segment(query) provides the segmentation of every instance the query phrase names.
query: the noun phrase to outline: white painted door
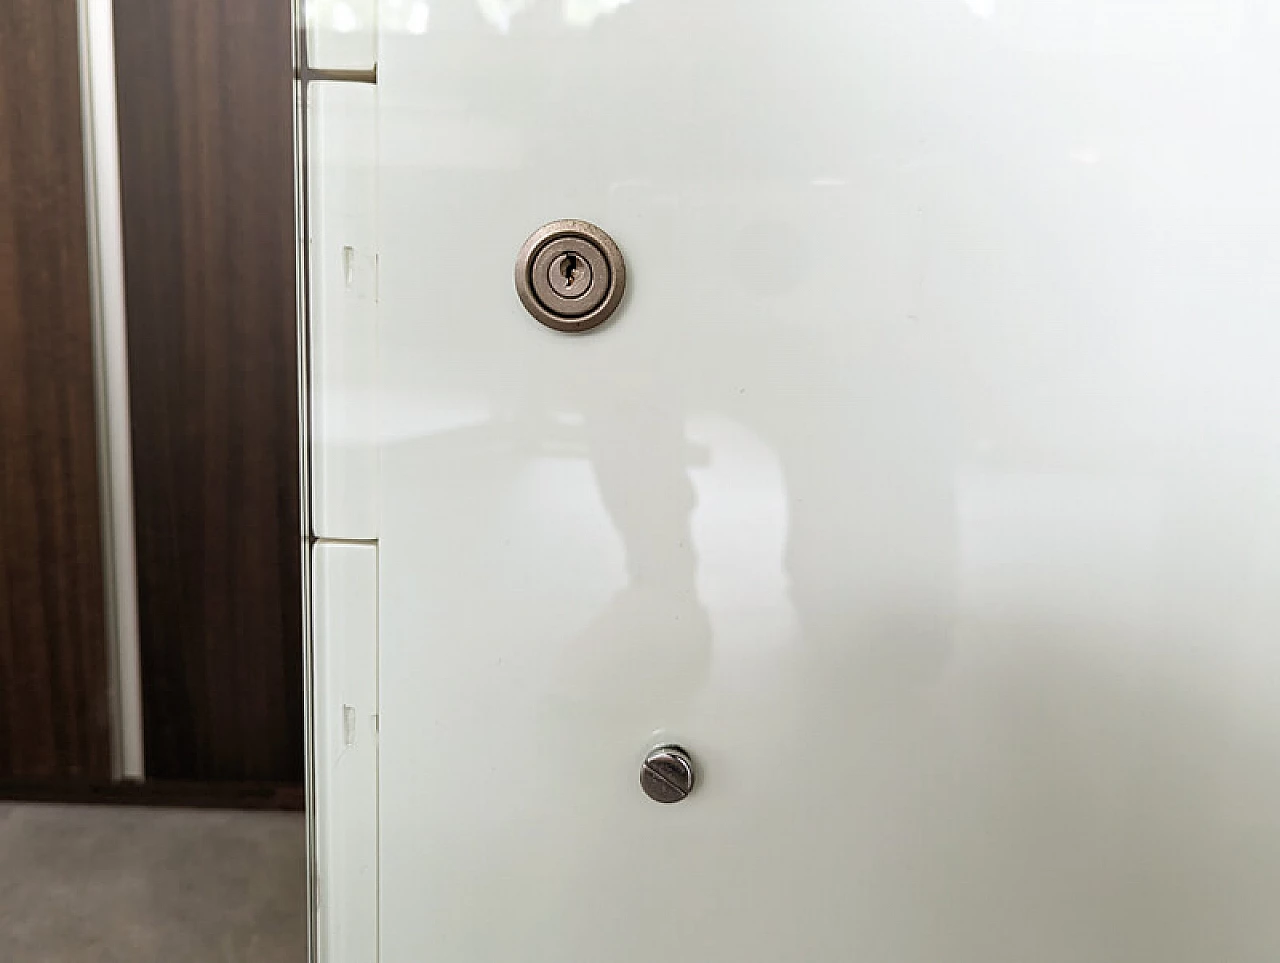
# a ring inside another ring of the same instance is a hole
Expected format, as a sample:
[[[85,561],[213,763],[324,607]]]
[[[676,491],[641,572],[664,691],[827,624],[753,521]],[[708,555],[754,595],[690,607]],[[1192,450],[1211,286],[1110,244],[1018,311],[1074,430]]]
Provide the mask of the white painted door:
[[[376,919],[381,963],[638,963],[661,959],[761,963],[1274,963],[1280,956],[1280,266],[1280,5],[1262,0],[549,0],[383,0],[368,113],[376,184],[376,388],[342,395],[368,422],[375,465],[343,499],[375,514],[377,612]],[[629,263],[629,294],[611,324],[582,336],[535,324],[512,289],[513,258],[532,230],[558,217],[592,220],[617,239]],[[645,750],[671,740],[700,765],[698,790],[676,806],[652,803],[636,783]]]

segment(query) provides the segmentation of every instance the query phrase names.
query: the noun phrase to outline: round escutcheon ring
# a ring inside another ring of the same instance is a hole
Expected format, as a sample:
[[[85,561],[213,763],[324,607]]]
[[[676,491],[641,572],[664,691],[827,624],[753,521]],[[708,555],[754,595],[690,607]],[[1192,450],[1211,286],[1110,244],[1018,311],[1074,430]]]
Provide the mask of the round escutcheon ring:
[[[516,290],[524,307],[539,322],[558,331],[575,333],[589,330],[603,323],[615,312],[625,294],[626,270],[621,250],[609,235],[597,226],[582,220],[566,219],[551,222],[538,229],[525,241],[516,260],[515,273]],[[547,270],[548,266],[564,253],[576,254],[590,265],[592,281],[587,293],[575,298],[560,298],[535,272]]]

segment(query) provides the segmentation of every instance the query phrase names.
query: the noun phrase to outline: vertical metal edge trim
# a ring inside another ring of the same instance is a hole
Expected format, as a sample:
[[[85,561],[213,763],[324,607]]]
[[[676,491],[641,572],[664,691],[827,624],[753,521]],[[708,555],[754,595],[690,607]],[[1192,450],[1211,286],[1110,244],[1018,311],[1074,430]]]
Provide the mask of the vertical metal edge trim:
[[[92,334],[107,643],[112,713],[112,775],[118,780],[143,780],[145,769],[136,560],[122,212],[112,0],[77,0],[78,36]]]
[[[307,87],[306,79],[307,45],[305,0],[290,0],[293,47],[291,54],[293,75],[295,234],[295,287],[298,405],[299,501],[300,510],[299,549],[301,560],[303,672],[304,778],[306,820],[307,958],[310,963],[320,963],[318,862],[316,814],[316,770],[314,724],[314,652],[312,547],[310,393],[310,317],[308,160]]]

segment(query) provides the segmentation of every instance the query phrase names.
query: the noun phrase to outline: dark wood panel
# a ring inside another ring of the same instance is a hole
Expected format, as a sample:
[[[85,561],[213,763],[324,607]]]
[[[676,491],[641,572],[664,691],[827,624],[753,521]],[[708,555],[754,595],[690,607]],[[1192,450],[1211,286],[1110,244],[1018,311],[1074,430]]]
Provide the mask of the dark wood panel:
[[[115,0],[116,32],[147,776],[186,780],[301,780],[303,768],[302,667],[295,320],[291,43],[288,3],[251,0]]]
[[[109,711],[99,519],[91,334],[75,0],[4,0],[0,5],[0,774],[8,778],[110,777]]]
[[[0,780],[0,798],[9,801],[228,809],[302,811],[306,807],[302,786],[293,783],[175,782],[160,781],[89,783],[73,782],[44,782],[37,784]]]

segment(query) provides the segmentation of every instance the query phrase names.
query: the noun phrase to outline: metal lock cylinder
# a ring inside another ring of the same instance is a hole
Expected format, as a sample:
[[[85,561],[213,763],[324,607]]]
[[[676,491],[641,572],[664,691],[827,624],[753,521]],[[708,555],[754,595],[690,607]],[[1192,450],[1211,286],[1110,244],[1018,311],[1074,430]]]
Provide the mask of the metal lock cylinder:
[[[598,326],[608,320],[621,302],[626,287],[626,269],[621,250],[607,233],[589,222],[578,220],[557,220],[541,227],[526,240],[519,253],[515,269],[515,288],[527,311],[542,324],[562,332],[582,332]]]

